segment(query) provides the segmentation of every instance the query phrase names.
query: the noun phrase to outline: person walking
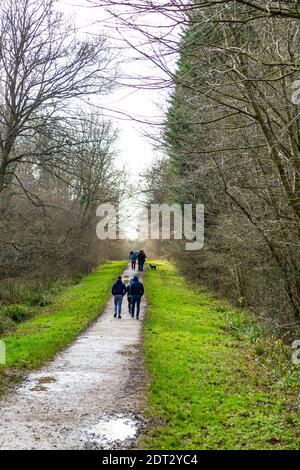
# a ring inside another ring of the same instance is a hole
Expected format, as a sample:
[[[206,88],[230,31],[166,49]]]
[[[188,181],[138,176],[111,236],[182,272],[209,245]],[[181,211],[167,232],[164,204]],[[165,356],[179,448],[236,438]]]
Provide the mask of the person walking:
[[[141,250],[138,255],[138,271],[142,272],[144,267],[145,259],[146,261],[146,256],[143,250]]]
[[[134,270],[135,270],[136,266],[137,254],[133,252],[130,256],[131,264],[131,269]]]
[[[141,271],[141,258],[142,254],[141,252],[142,251],[138,252],[137,258],[138,264],[138,271]]]
[[[128,304],[128,311],[130,315],[131,313],[132,296],[131,289],[131,285],[133,281],[133,279],[130,279],[130,280],[127,286],[126,287],[127,296]]]
[[[141,268],[142,272],[144,269],[144,265],[147,257],[146,256],[145,252],[142,250],[142,255],[143,255],[142,259],[142,263],[141,267],[142,269]]]
[[[119,317],[117,318],[121,318],[121,314],[123,298],[126,293],[126,287],[122,280],[122,276],[118,276],[117,281],[113,284],[112,289],[112,294],[114,297],[114,318]]]
[[[141,298],[144,294],[144,286],[139,280],[137,276],[135,276],[131,285],[132,302],[131,303],[131,314],[132,318],[134,318],[135,308],[136,306],[136,317],[137,321],[139,319]]]

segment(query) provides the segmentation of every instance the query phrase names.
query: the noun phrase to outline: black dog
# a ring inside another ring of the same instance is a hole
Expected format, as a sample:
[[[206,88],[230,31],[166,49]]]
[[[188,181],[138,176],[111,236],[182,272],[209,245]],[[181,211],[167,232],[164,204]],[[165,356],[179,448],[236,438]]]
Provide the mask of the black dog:
[[[157,266],[155,265],[150,264],[149,267],[150,265],[151,270],[157,271],[156,270]]]

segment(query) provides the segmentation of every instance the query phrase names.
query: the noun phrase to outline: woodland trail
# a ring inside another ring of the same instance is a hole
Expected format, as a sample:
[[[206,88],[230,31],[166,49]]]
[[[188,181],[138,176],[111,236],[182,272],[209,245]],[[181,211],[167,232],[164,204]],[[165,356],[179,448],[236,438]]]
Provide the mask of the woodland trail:
[[[60,353],[51,361],[39,370],[28,374],[24,381],[0,402],[0,449],[120,449],[129,447],[138,434],[143,421],[140,412],[145,382],[140,346],[146,303],[144,298],[141,305],[141,313],[139,322],[128,315],[127,302],[124,297],[122,319],[114,319],[113,314],[113,298],[109,301],[102,315],[66,349]],[[133,273],[128,268],[123,274],[124,279],[131,277]]]

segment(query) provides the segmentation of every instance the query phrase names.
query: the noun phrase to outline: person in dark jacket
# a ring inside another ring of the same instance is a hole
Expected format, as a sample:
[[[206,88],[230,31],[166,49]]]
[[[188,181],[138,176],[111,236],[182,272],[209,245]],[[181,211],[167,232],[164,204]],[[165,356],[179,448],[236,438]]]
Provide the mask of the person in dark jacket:
[[[135,276],[131,285],[132,302],[131,305],[131,315],[133,319],[134,317],[135,307],[136,305],[136,317],[137,321],[139,319],[141,299],[144,293],[144,287],[143,285],[139,280],[137,276]]]
[[[146,256],[143,250],[141,250],[138,254],[138,271],[142,272],[143,270],[144,265],[146,258]]]
[[[118,277],[117,281],[113,284],[112,289],[112,294],[114,297],[114,317],[116,318],[118,314],[118,318],[121,318],[121,314],[123,298],[126,293],[126,287],[122,280],[122,276],[118,276]]]
[[[130,280],[126,288],[128,304],[128,312],[131,314],[132,295],[131,292],[131,285],[133,281],[133,279],[130,279]]]

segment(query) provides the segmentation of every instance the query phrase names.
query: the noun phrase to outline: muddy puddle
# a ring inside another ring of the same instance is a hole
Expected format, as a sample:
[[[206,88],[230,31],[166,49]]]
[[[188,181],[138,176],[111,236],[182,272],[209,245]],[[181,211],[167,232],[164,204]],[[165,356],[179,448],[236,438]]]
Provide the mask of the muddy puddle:
[[[143,420],[138,417],[128,416],[120,414],[115,415],[110,415],[104,416],[88,430],[85,430],[83,439],[86,443],[86,447],[103,449],[128,448],[133,441],[137,438],[140,433],[143,426]]]

